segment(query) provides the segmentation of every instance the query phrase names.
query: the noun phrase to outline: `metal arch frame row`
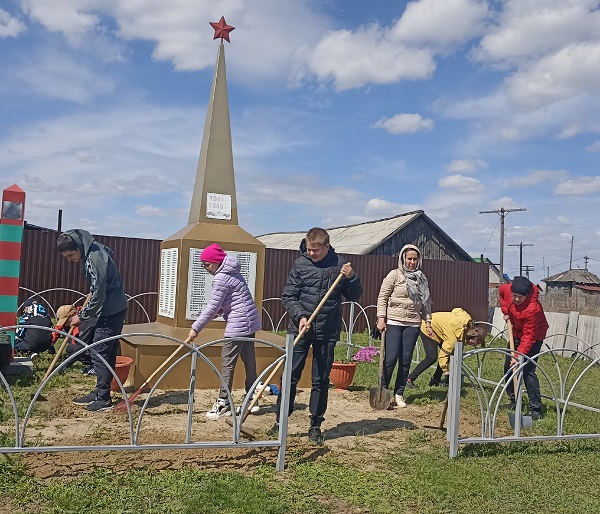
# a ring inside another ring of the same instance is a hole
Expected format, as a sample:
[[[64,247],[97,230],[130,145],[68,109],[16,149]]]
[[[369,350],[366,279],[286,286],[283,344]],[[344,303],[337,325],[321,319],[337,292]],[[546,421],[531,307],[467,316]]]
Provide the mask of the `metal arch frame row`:
[[[77,360],[78,355],[86,351],[94,351],[95,346],[120,337],[114,336],[88,345],[83,341],[67,333],[46,327],[32,325],[27,328],[35,328],[57,333],[63,337],[68,337],[85,346],[60,363],[38,387],[31,400],[21,427],[15,397],[5,376],[0,372],[0,382],[7,392],[12,407],[15,425],[15,447],[0,447],[0,453],[8,454],[54,452],[131,450],[151,450],[209,448],[257,448],[261,447],[278,448],[276,463],[277,472],[285,469],[285,460],[290,392],[293,345],[293,335],[287,335],[284,349],[273,343],[259,339],[239,338],[239,340],[263,344],[282,352],[282,355],[261,372],[253,385],[253,391],[281,360],[285,360],[282,376],[280,422],[278,438],[274,440],[252,441],[240,440],[241,422],[251,400],[251,395],[246,394],[238,415],[232,395],[219,370],[203,353],[204,348],[227,341],[220,339],[200,345],[191,345],[185,342],[163,334],[147,333],[130,333],[127,337],[155,337],[168,340],[187,347],[188,351],[169,366],[159,377],[149,392],[143,404],[134,428],[134,419],[129,402],[126,402],[130,444],[112,445],[40,446],[24,446],[27,426],[35,405],[45,387],[52,378]],[[185,443],[139,444],[141,425],[149,403],[164,377],[168,375],[178,364],[188,357],[191,357],[190,386],[188,393],[188,404]],[[191,441],[194,407],[194,394],[198,357],[217,375],[222,386],[226,389],[232,414],[232,439],[225,441]],[[118,385],[124,401],[128,400],[128,396],[120,379],[102,356],[98,355],[103,363],[109,368]],[[16,329],[18,325],[0,328],[0,331]]]
[[[505,393],[513,371],[512,367],[498,382],[482,378],[481,373],[482,363],[488,353],[511,354],[510,350],[505,348],[488,348],[476,349],[465,352],[463,343],[459,341],[455,347],[454,353],[451,357],[448,397],[448,415],[446,436],[450,446],[449,458],[457,457],[460,445],[479,443],[557,441],[591,439],[600,439],[600,433],[564,434],[564,422],[568,407],[584,409],[600,414],[600,409],[570,401],[583,376],[600,364],[600,357],[594,348],[599,344],[589,345],[586,351],[592,350],[596,355],[594,359],[583,351],[564,348],[549,348],[539,353],[535,360],[521,353],[514,369],[519,379],[516,398],[516,412],[520,412],[519,407],[522,403],[523,392],[522,371],[524,366],[529,363],[533,364],[550,387],[553,396],[543,395],[544,398],[552,400],[557,413],[557,422],[556,435],[537,435],[525,436],[521,434],[520,416],[516,415],[512,436],[495,436],[495,427],[501,400]],[[481,435],[477,437],[459,437],[460,417],[460,396],[463,378],[474,388],[481,415]],[[549,375],[536,360],[544,356],[551,356],[558,370],[559,388],[555,386]],[[555,356],[567,352],[575,357],[563,378]],[[590,361],[575,379],[567,391],[566,383],[578,359],[586,359]],[[477,368],[475,372],[467,361],[473,358],[477,359]],[[489,397],[483,384],[495,386]]]

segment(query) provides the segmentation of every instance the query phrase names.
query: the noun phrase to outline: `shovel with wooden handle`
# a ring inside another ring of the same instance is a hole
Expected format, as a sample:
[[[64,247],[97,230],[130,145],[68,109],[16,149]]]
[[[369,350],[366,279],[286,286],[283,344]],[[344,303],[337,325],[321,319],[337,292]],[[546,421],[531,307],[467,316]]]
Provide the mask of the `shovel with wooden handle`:
[[[54,369],[59,359],[68,345],[74,330],[76,326],[71,326],[68,333],[68,336],[64,338],[63,342],[57,351],[41,381],[44,382],[50,375]],[[91,294],[88,294],[84,302],[83,307],[85,307],[90,300]],[[41,393],[38,397],[38,401],[48,401]],[[73,308],[72,315],[77,314],[73,306]],[[31,397],[32,400],[35,395],[32,393]]]
[[[389,408],[391,401],[391,394],[389,390],[383,387],[383,375],[385,355],[385,335],[386,331],[385,330],[381,332],[380,358],[379,367],[378,386],[370,388],[369,402],[371,407],[376,410],[384,410]]]
[[[126,399],[124,399],[114,408],[115,412],[120,413],[126,412],[128,403],[131,406],[139,395],[141,394],[143,390],[161,371],[165,369],[167,365],[171,363],[180,350],[182,345],[180,343],[169,357],[149,376],[139,388]],[[186,338],[185,343],[189,343],[190,342],[189,338]]]
[[[513,413],[511,412],[508,413],[510,426],[514,429],[517,424],[516,421],[516,416],[520,415],[520,422],[519,426],[523,428],[528,428],[533,427],[533,420],[531,416],[523,415],[521,414],[520,410],[521,405],[516,405],[519,409]],[[509,344],[511,352],[511,355],[514,355],[515,349],[514,337],[512,327],[510,320],[507,320],[507,327],[509,338]],[[518,382],[516,370],[514,368],[512,372],[513,390],[514,398],[517,399],[518,395]]]
[[[250,403],[247,407],[240,421],[240,432],[252,439],[255,439],[255,433],[250,429],[243,427],[243,423],[251,412],[252,407],[256,404],[266,388],[281,367],[284,361],[282,359],[275,367],[258,391],[256,391]],[[293,343],[294,347],[303,336],[307,330],[306,327],[310,326],[323,306],[338,284],[344,278],[344,274],[340,272],[338,276],[328,290],[307,321],[305,326],[294,339]],[[228,418],[224,421],[231,426],[233,426],[233,421]]]

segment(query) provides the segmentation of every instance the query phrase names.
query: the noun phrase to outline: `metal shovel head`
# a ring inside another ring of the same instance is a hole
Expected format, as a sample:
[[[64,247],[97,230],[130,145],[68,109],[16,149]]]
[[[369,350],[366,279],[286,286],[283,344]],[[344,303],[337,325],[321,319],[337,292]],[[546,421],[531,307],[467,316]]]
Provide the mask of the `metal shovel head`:
[[[384,410],[388,409],[391,403],[391,395],[389,390],[381,386],[370,388],[369,402],[371,407],[376,410]]]
[[[529,428],[533,427],[533,420],[531,416],[523,415],[521,415],[521,428]],[[511,428],[514,429],[515,427],[515,419],[516,413],[512,412],[509,412],[508,415]]]

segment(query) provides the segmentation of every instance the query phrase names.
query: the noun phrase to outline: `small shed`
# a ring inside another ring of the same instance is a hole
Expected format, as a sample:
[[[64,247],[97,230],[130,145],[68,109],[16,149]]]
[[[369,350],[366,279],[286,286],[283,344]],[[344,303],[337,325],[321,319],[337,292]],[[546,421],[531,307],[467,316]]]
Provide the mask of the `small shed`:
[[[463,249],[420,209],[388,218],[351,225],[330,228],[326,228],[330,236],[331,244],[338,253],[342,253],[358,255],[378,255],[393,256],[398,255],[402,247],[407,244],[415,244],[421,251],[424,259],[461,261],[473,262],[472,257]],[[285,232],[264,234],[257,238],[269,248],[293,250],[298,250],[298,246],[309,227],[301,232]]]
[[[571,269],[546,278],[542,280],[546,285],[546,291],[541,300],[545,310],[551,312],[559,312],[568,313],[572,311],[576,311],[583,315],[600,316],[600,278],[586,269]]]

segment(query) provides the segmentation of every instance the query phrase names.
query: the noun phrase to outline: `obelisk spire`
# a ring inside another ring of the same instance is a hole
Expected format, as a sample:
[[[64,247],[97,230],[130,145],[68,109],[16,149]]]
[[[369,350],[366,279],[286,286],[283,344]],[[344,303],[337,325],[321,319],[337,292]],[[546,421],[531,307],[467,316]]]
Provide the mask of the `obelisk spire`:
[[[238,224],[238,218],[234,174],[232,145],[226,75],[225,55],[223,39],[229,41],[229,33],[235,28],[226,24],[223,16],[219,22],[210,24],[215,30],[214,39],[221,38],[210,96],[208,104],[203,137],[189,215],[188,224],[201,223],[215,223]]]

